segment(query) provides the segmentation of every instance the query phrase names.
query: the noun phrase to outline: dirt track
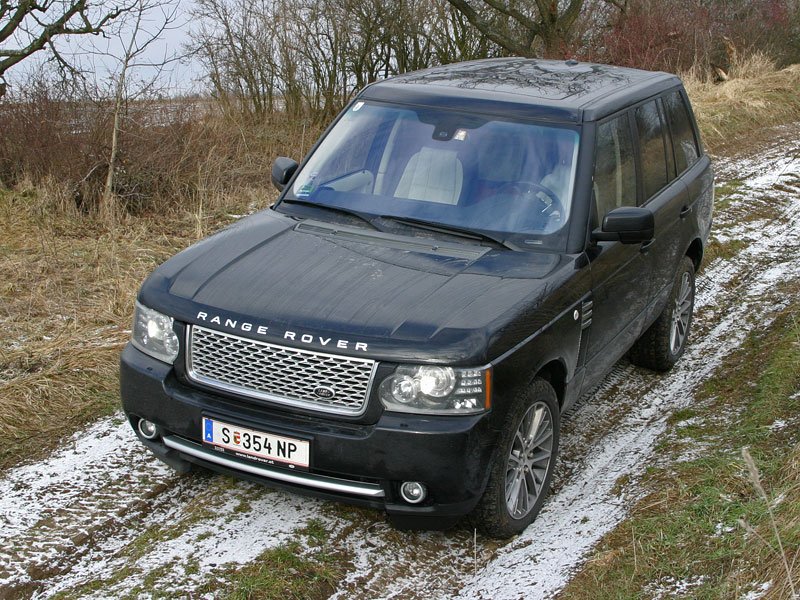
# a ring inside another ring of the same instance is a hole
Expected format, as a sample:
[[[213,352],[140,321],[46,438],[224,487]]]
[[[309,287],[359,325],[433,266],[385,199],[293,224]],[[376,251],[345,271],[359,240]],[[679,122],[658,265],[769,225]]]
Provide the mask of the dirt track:
[[[330,546],[348,559],[350,569],[334,597],[341,598],[411,597],[546,598],[558,593],[600,538],[623,519],[632,497],[637,496],[636,477],[655,458],[654,449],[670,414],[692,402],[694,391],[753,328],[764,327],[785,301],[773,292],[774,282],[800,276],[800,127],[777,129],[776,141],[758,154],[717,164],[718,182],[742,181],[729,201],[716,212],[713,237],[722,243],[733,239],[745,242],[734,258],[708,263],[699,278],[696,317],[690,347],[676,369],[662,377],[620,362],[600,387],[566,416],[555,489],[539,519],[523,535],[500,547],[464,528],[445,533],[407,534],[391,530],[380,513],[353,509],[206,474],[177,477],[142,448],[120,416],[101,420],[75,437],[46,460],[9,471],[0,482],[0,597],[46,597],[62,590],[78,596],[117,597],[132,590],[147,594],[156,589],[171,594],[190,591],[233,565],[251,561],[266,549],[302,535],[295,532],[313,519],[320,519],[331,534]],[[617,486],[622,476],[634,483]]]

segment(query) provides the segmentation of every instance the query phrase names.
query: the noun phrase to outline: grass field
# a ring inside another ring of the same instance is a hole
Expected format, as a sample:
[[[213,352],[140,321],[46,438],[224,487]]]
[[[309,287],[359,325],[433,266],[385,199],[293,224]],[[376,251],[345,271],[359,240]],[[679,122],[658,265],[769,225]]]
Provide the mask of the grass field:
[[[754,142],[765,141],[771,126],[800,120],[800,64],[777,71],[772,62],[759,54],[741,60],[732,66],[730,80],[718,84],[696,77],[691,72],[682,76],[693,106],[704,143],[710,152],[716,154],[735,154]]]
[[[111,228],[89,216],[62,212],[39,192],[27,190],[0,193],[0,416],[0,468],[39,456],[87,421],[118,409],[118,356],[129,336],[130,322],[137,289],[149,272],[159,263],[196,240],[201,232],[212,231],[235,219],[222,212],[204,216],[200,233],[195,213],[127,217]]]

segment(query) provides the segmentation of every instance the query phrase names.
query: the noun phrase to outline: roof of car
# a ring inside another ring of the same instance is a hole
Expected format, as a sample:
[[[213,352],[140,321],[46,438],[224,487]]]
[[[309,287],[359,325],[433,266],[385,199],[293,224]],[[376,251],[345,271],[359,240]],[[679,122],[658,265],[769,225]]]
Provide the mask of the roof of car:
[[[675,76],[667,73],[580,62],[516,58],[498,58],[451,64],[405,74],[370,85],[359,96],[363,98],[431,106],[445,106],[449,108],[570,122],[579,122],[599,119],[628,105],[680,84],[680,80]]]

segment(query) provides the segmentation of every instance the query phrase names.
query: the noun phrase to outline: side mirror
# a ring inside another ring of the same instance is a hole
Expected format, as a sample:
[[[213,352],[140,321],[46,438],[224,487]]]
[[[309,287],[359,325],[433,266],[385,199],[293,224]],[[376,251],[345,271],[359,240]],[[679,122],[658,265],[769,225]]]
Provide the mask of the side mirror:
[[[275,159],[272,167],[271,176],[271,180],[273,184],[279,191],[283,191],[286,185],[294,174],[298,167],[298,163],[291,158],[283,157],[279,157]]]
[[[634,244],[648,242],[654,238],[654,215],[650,209],[643,207],[621,207],[608,212],[603,219],[602,227],[592,233],[592,239],[596,241],[618,241],[624,244]]]

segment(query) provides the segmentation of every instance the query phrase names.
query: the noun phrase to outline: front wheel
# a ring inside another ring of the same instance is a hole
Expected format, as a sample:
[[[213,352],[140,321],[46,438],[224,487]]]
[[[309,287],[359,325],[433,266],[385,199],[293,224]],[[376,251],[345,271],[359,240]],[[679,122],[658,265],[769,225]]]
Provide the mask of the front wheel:
[[[688,257],[684,257],[675,279],[667,304],[657,319],[634,345],[629,354],[631,362],[639,366],[662,372],[670,370],[684,352],[687,342],[692,321],[695,296],[695,271],[693,261]]]
[[[488,485],[475,513],[481,530],[493,537],[506,538],[521,532],[536,518],[547,495],[558,450],[560,420],[556,395],[551,385],[543,379],[536,379],[530,387],[516,398],[507,418],[497,451],[492,463]]]

